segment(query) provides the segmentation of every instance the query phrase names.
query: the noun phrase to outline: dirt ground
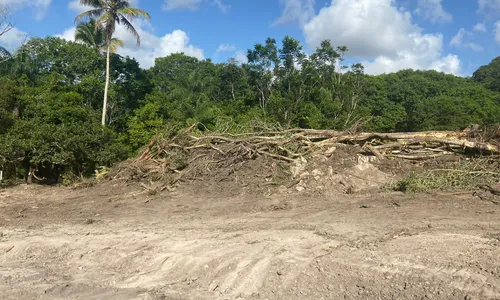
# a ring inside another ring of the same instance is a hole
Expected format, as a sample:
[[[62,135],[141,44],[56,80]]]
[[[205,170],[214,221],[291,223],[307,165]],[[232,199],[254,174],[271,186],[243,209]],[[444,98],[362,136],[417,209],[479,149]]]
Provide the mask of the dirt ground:
[[[22,186],[0,190],[0,299],[226,299],[500,299],[500,206],[469,194],[457,195],[381,193],[331,194],[274,192],[256,196],[243,190],[222,196],[186,188],[175,192],[152,195],[132,185],[110,182],[92,188],[79,190],[58,187]]]

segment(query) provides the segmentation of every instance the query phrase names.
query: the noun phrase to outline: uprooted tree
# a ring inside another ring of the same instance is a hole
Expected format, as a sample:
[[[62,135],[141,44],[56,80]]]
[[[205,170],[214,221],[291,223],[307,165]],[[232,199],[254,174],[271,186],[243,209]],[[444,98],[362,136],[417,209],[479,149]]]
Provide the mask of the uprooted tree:
[[[292,166],[304,157],[308,158],[320,155],[332,156],[332,149],[339,145],[355,145],[359,154],[377,157],[379,161],[390,160],[407,160],[417,162],[427,161],[449,156],[466,158],[484,156],[498,156],[500,152],[500,126],[478,128],[474,127],[464,131],[435,131],[412,133],[366,133],[325,130],[296,129],[237,134],[222,133],[197,135],[191,133],[195,127],[195,124],[179,134],[168,138],[155,137],[138,157],[125,163],[114,172],[109,174],[108,178],[140,181],[148,183],[161,182],[160,190],[173,188],[179,181],[194,180],[199,176],[223,170],[228,176],[247,162],[262,158]],[[494,178],[500,178],[499,174]]]

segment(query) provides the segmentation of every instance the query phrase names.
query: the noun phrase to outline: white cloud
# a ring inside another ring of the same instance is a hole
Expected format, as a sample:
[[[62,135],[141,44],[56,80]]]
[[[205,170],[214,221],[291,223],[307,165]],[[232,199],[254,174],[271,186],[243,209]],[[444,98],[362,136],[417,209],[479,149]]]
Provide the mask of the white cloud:
[[[28,38],[28,34],[14,27],[11,30],[0,36],[0,45],[1,45],[6,48],[10,51],[15,49],[22,45]]]
[[[235,53],[235,57],[234,57],[237,62],[243,63],[247,63],[248,61],[247,55],[242,51],[238,51]]]
[[[228,10],[232,7],[231,6],[223,3],[222,0],[214,0],[212,3],[212,4],[217,6],[221,11],[225,13],[225,12],[230,11]]]
[[[464,28],[461,28],[457,33],[452,39],[450,43],[450,45],[454,46],[458,46],[462,45],[465,33],[466,32]]]
[[[81,0],[73,0],[68,3],[68,8],[78,13],[81,13],[86,11],[92,8],[81,4],[80,1]],[[138,7],[139,3],[139,0],[129,0],[131,7]]]
[[[68,3],[68,7],[69,9],[77,12],[77,13],[81,13],[87,11],[90,7],[85,6],[81,4],[79,0],[74,0]]]
[[[454,55],[450,54],[445,57],[440,59],[433,62],[429,68],[429,69],[434,70],[441,72],[458,75],[460,74],[461,67],[461,63],[460,60],[457,55]]]
[[[465,43],[464,46],[466,48],[468,48],[476,52],[480,52],[484,50],[484,47],[476,43],[472,42],[467,42],[469,43]]]
[[[70,41],[74,41],[75,39],[75,37],[76,27],[72,27],[67,29],[62,33],[54,36],[60,38]]]
[[[392,0],[386,0],[374,1],[372,0],[340,0],[332,2],[331,6],[323,8],[313,19],[304,26],[304,33],[307,41],[310,46],[318,46],[322,40],[331,39],[336,45],[347,45],[350,50],[349,54],[356,56],[376,56],[380,55],[395,56],[400,48],[408,48],[412,42],[408,35],[409,33],[418,31],[419,29],[411,23],[411,15],[407,12],[401,12],[395,7],[391,6]]]
[[[478,0],[478,4],[479,8],[478,11],[483,13],[487,13],[488,14],[500,11],[500,0]]]
[[[236,49],[235,45],[231,44],[221,44],[216,51],[216,55],[217,54],[221,52],[228,52],[235,51]]]
[[[372,74],[376,74],[396,71],[407,68],[420,69],[434,69],[456,74],[460,73],[460,62],[457,56],[443,54],[443,34],[423,34],[422,29],[417,25],[412,23],[411,14],[400,7],[397,7],[394,0],[337,0],[332,2],[330,6],[322,8],[319,13],[303,26],[304,35],[309,46],[313,48],[318,46],[322,40],[330,39],[336,46],[345,45],[349,48],[348,55],[365,59],[364,63],[366,72]],[[449,64],[447,68],[442,66]]]
[[[154,65],[155,58],[164,57],[174,53],[185,53],[186,55],[195,57],[202,60],[204,57],[203,50],[192,45],[189,45],[189,39],[186,33],[180,30],[176,30],[162,37],[155,37],[151,40],[155,40],[156,47],[145,47],[137,48],[127,47],[118,50],[118,53],[125,56],[131,56],[138,60],[138,61],[143,68],[148,68]]]
[[[194,10],[192,11],[197,10],[202,1],[203,0],[165,0],[165,2],[163,6],[164,10],[170,11],[171,10],[181,9]]]
[[[479,32],[487,32],[487,29],[484,23],[477,23],[473,28],[474,31]]]
[[[376,74],[396,72],[403,69],[431,69],[443,72],[455,74],[459,74],[461,70],[460,61],[456,55],[452,55],[442,56],[443,37],[440,35],[413,35],[413,44],[411,48],[400,50],[396,57],[381,56],[377,57],[372,61],[363,61],[362,63],[365,67],[366,74]]]
[[[279,0],[280,4],[284,7],[283,13],[272,25],[278,25],[287,23],[292,22],[297,22],[302,25],[309,21],[313,17],[315,13],[314,8],[314,0]]]
[[[459,47],[469,48],[470,49],[477,52],[484,50],[484,48],[480,45],[472,41],[474,35],[473,33],[468,31],[463,28],[462,27],[452,39],[450,43],[450,46]]]
[[[0,0],[0,5],[9,7],[14,10],[22,9],[27,7],[32,8],[36,20],[42,20],[46,14],[47,10],[51,3],[51,0]]]
[[[178,10],[189,10],[194,11],[198,10],[203,2],[209,2],[209,0],[164,0],[163,9],[167,11]],[[210,4],[217,6],[222,12],[226,12],[230,9],[230,5],[227,5],[222,2],[222,0],[210,0]]]
[[[174,53],[185,53],[186,55],[195,57],[199,59],[204,59],[204,55],[203,50],[193,45],[189,44],[189,37],[183,30],[175,30],[171,33],[159,37],[149,30],[149,24],[136,19],[133,23],[141,37],[141,45],[137,46],[135,37],[128,32],[123,26],[119,25],[116,30],[114,37],[121,39],[124,43],[124,48],[118,48],[117,53],[124,56],[129,56],[135,58],[143,68],[148,68],[154,65],[155,58],[167,56]],[[66,30],[57,36],[74,42],[74,37],[75,27]]]
[[[497,21],[494,25],[494,33],[495,41],[500,44],[500,21]]]
[[[434,23],[442,23],[451,22],[453,19],[452,15],[446,11],[444,9],[441,2],[443,0],[418,0],[418,8],[416,9],[416,13],[426,19]]]
[[[226,56],[228,58],[234,58],[236,62],[243,63],[247,63],[248,61],[246,55],[243,51],[239,50],[237,52],[236,48],[237,49],[235,45],[233,44],[221,44],[217,49],[214,54],[212,58],[212,59],[217,61],[219,58],[219,54],[223,52],[228,52],[232,53]]]

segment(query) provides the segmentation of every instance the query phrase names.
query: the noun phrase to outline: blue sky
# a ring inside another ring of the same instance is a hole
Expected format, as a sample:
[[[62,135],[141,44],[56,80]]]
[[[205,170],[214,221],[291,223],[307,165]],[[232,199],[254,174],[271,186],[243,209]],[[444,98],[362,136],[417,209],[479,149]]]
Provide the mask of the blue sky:
[[[407,68],[432,69],[469,77],[480,65],[486,64],[500,54],[500,18],[500,0],[280,0],[132,0],[133,4],[149,12],[152,18],[151,22],[135,21],[142,36],[142,47],[137,49],[131,36],[120,27],[115,35],[125,41],[125,48],[120,50],[120,54],[134,56],[144,67],[150,67],[156,58],[180,51],[199,58],[210,58],[217,62],[225,61],[229,57],[235,57],[243,62],[246,50],[258,42],[263,42],[269,36],[280,40],[286,35],[290,35],[302,41],[306,53],[312,53],[321,40],[330,39],[336,45],[347,45],[350,49],[349,62],[363,62],[368,73],[377,74]],[[13,21],[16,28],[0,38],[0,44],[13,49],[27,36],[46,36],[51,35],[72,39],[74,32],[73,18],[83,9],[76,0],[0,0],[0,5],[8,5],[13,11]]]

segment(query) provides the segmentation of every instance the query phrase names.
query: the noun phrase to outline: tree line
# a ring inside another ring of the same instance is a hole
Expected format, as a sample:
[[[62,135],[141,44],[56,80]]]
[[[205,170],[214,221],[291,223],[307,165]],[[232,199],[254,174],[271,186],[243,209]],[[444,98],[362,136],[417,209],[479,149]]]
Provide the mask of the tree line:
[[[201,60],[180,53],[156,59],[154,66],[144,71],[135,59],[118,55],[113,50],[122,44],[107,31],[115,31],[95,24],[109,24],[103,16],[124,22],[131,7],[111,7],[82,16],[91,17],[78,25],[76,43],[53,37],[31,39],[13,53],[0,53],[0,167],[8,178],[35,178],[48,182],[61,180],[68,182],[92,173],[101,166],[108,166],[132,156],[156,134],[171,132],[195,123],[201,131],[211,130],[234,132],[268,129],[272,126],[346,130],[360,128],[366,131],[383,131],[460,130],[471,124],[500,123],[500,58],[478,69],[470,79],[431,71],[404,70],[396,73],[373,76],[365,74],[362,64],[345,65],[348,48],[343,46],[336,47],[327,39],[311,54],[307,55],[299,41],[289,36],[280,41],[270,38],[248,50],[248,62],[242,63],[230,58],[226,63],[215,63],[209,59]],[[135,11],[133,16],[149,17],[143,11]],[[126,27],[134,34],[133,27]]]

